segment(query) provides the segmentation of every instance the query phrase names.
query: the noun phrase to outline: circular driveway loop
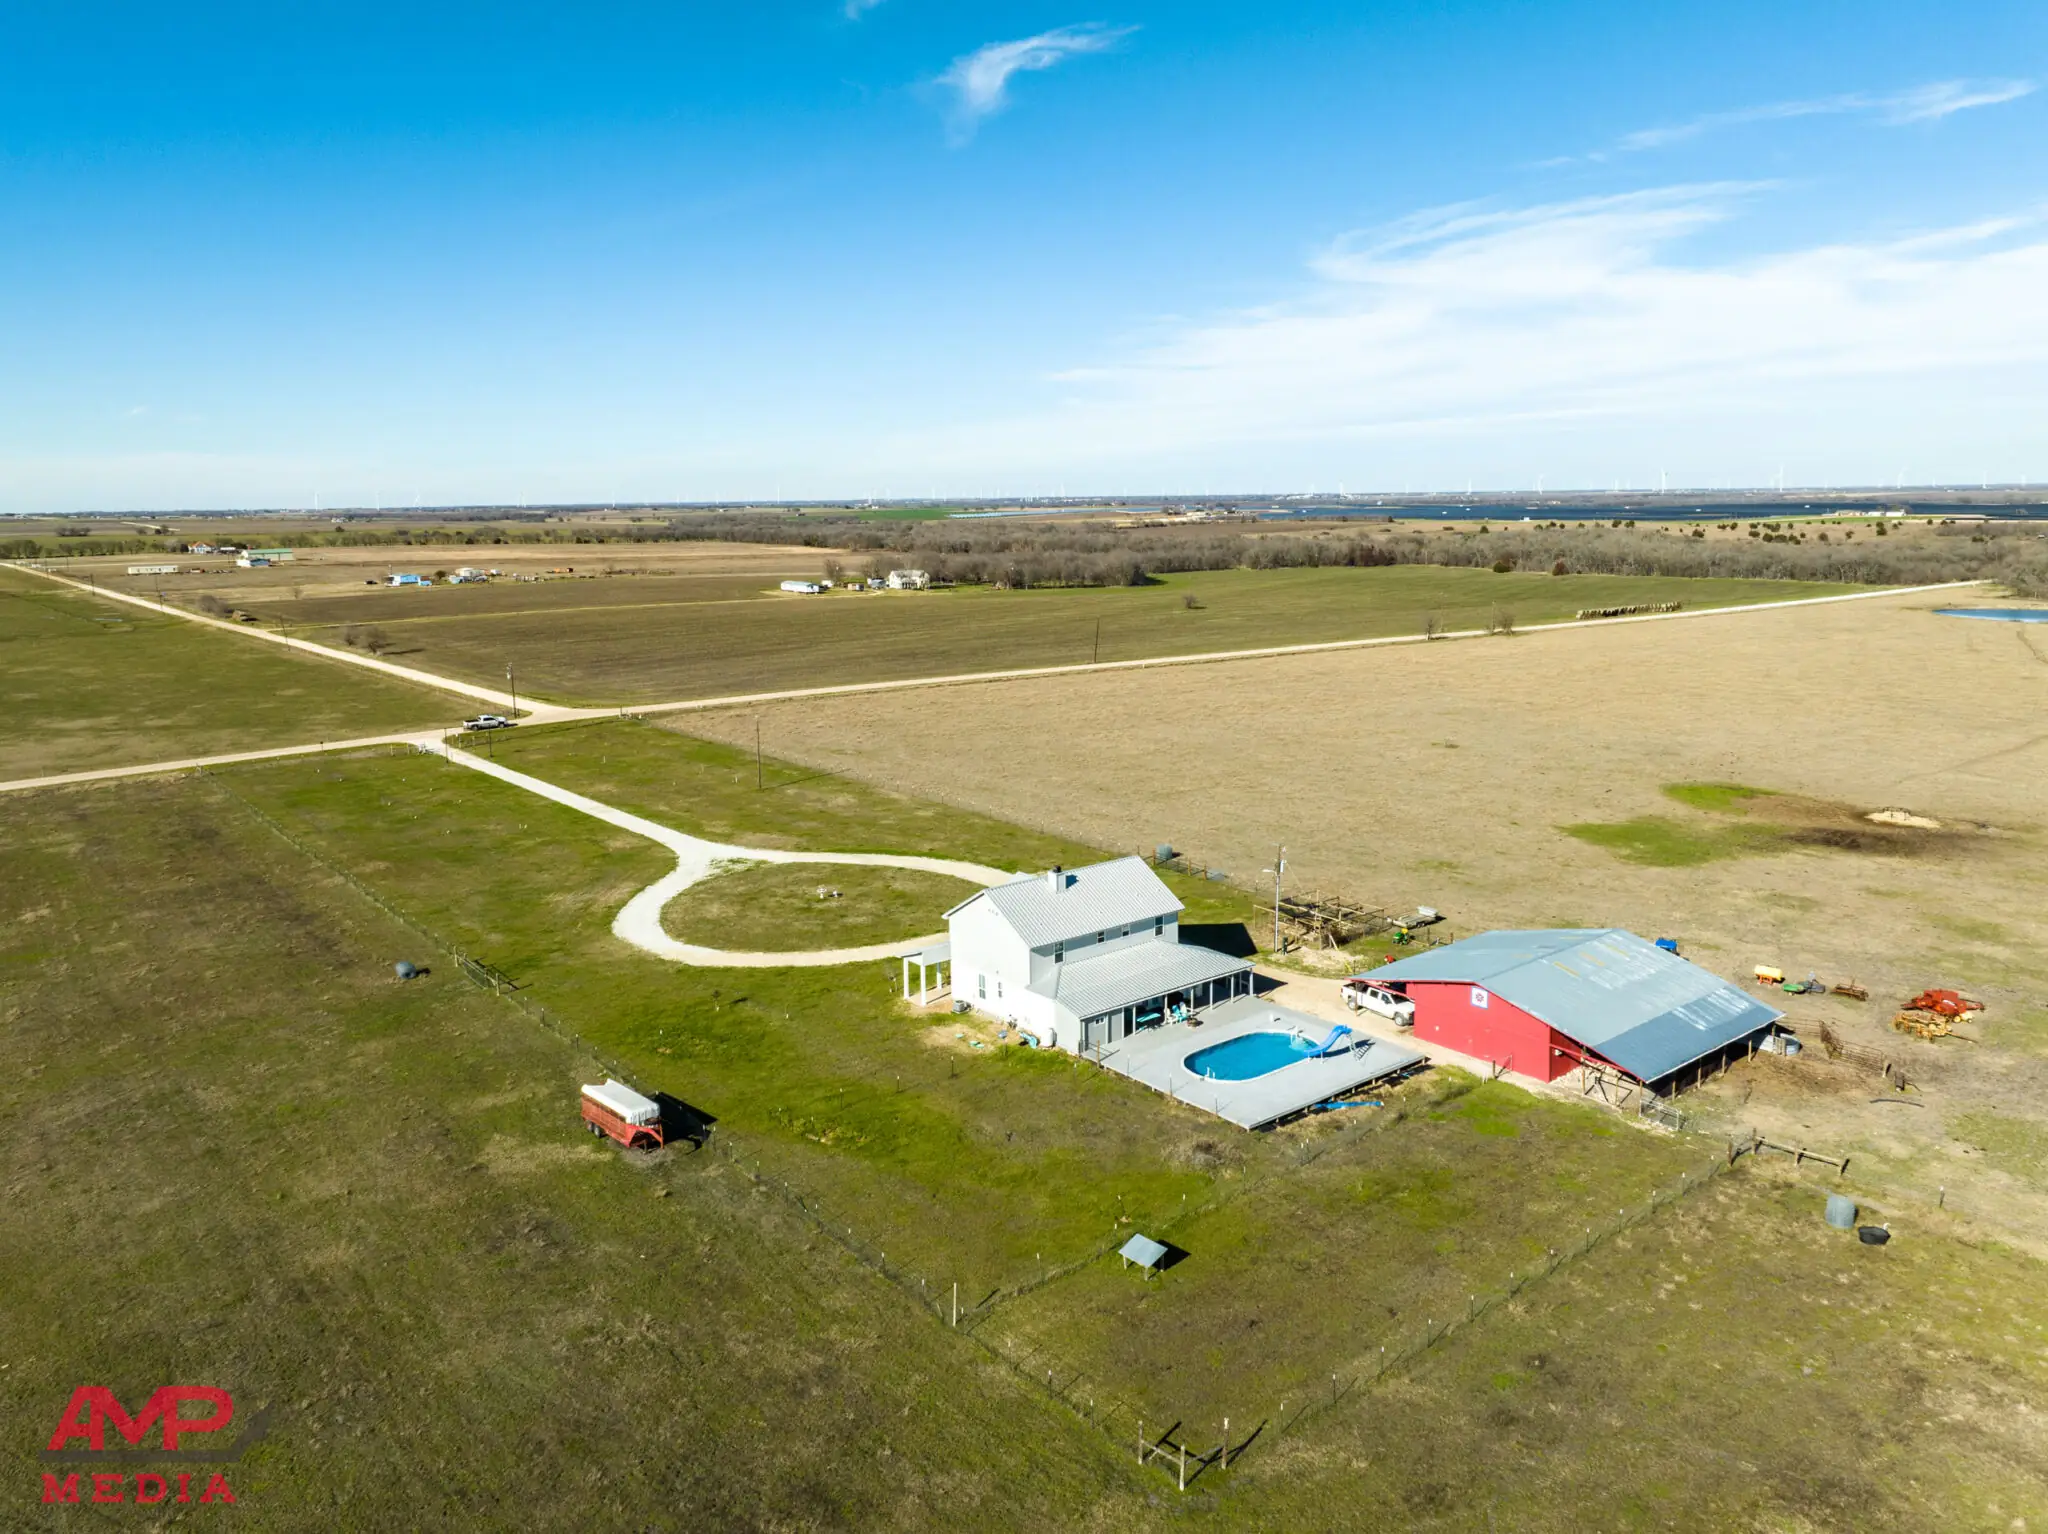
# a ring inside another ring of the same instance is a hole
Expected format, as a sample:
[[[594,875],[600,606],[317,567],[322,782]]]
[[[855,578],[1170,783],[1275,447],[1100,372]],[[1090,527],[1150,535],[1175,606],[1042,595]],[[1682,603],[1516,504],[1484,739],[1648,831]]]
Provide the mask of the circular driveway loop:
[[[663,959],[704,967],[820,967],[895,957],[942,939],[944,933],[858,948],[784,952],[750,952],[719,950],[680,942],[666,932],[660,920],[664,907],[683,891],[715,873],[721,864],[735,862],[835,864],[896,867],[946,875],[986,887],[1014,881],[1016,873],[966,862],[919,856],[871,853],[822,853],[753,848],[705,840],[610,806],[436,740],[415,740],[420,748],[666,846],[677,855],[677,869],[629,899],[613,921],[612,932],[623,941]]]

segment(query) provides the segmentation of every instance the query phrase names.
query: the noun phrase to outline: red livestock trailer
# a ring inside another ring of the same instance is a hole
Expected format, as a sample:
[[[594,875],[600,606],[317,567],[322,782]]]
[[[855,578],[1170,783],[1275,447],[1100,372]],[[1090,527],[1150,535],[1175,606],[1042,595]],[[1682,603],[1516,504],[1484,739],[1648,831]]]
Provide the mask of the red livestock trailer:
[[[658,1148],[665,1144],[659,1105],[617,1080],[609,1079],[600,1085],[584,1085],[581,1090],[581,1114],[592,1133],[607,1136],[626,1148]]]

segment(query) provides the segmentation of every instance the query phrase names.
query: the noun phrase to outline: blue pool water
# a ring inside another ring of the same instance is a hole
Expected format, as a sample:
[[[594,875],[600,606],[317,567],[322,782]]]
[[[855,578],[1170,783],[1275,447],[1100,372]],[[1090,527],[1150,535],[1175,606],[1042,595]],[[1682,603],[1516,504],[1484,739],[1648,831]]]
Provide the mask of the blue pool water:
[[[1198,1076],[1215,1080],[1241,1081],[1259,1077],[1313,1055],[1317,1048],[1317,1043],[1293,1034],[1270,1032],[1253,1032],[1194,1052],[1185,1058],[1186,1069]]]
[[[2048,623],[2048,608],[1988,608],[1984,609],[1939,609],[1937,614],[1942,615],[1981,619],[2038,623]]]

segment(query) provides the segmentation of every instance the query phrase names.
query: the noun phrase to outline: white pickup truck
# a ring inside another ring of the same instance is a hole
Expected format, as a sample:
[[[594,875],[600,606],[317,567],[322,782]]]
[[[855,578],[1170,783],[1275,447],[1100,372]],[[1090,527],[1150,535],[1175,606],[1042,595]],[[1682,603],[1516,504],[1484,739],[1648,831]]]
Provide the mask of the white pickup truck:
[[[1399,1027],[1408,1028],[1413,1026],[1416,1008],[1412,1000],[1384,986],[1376,984],[1363,977],[1355,977],[1345,982],[1341,990],[1346,1004],[1353,1011],[1367,1012],[1391,1020]]]

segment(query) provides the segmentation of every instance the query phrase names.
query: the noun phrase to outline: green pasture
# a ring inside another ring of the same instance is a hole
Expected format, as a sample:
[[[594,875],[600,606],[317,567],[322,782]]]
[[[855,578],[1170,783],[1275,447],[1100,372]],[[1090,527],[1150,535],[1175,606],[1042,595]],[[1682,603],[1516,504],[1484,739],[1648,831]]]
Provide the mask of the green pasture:
[[[419,729],[460,718],[464,705],[456,698],[404,682],[66,588],[31,574],[0,569],[0,778],[11,779]]]
[[[1571,618],[1580,609],[1679,602],[1694,608],[1816,597],[1848,589],[1821,583],[1526,573],[1428,566],[1206,571],[1169,576],[1142,587],[861,593],[707,602],[648,603],[634,598],[642,580],[593,583],[605,605],[499,610],[510,598],[489,587],[455,588],[411,612],[381,599],[373,613],[411,665],[471,680],[498,680],[511,664],[531,694],[560,702],[621,705],[907,678],[1419,634],[1432,619],[1441,631],[1485,630],[1505,613],[1519,626]],[[338,644],[343,613],[334,598],[316,604],[271,600],[262,611],[278,621],[314,623],[307,636]]]

